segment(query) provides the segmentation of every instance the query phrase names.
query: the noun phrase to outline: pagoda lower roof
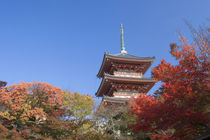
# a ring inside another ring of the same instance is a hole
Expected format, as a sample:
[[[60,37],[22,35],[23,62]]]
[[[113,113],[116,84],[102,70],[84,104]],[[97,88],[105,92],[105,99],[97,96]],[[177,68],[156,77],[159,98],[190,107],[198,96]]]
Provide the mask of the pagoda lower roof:
[[[104,96],[98,108],[96,113],[97,113],[98,116],[102,116],[105,115],[105,116],[109,115],[107,116],[112,115],[117,115],[115,114],[119,113],[120,110],[118,109],[124,109],[122,110],[126,109],[127,106],[129,101],[131,101],[131,98],[122,98],[112,97]],[[110,111],[111,109],[111,113]]]
[[[105,73],[102,81],[97,92],[96,91],[96,95],[97,97],[101,97],[105,95],[106,95],[106,94],[112,86],[114,84],[130,84],[137,85],[146,84],[150,84],[151,86],[150,87],[147,91],[148,93],[148,90],[150,90],[151,87],[153,87],[156,82],[157,81],[153,78],[143,78],[127,77],[118,76],[107,74]]]
[[[132,55],[128,54],[124,54],[122,53],[113,55],[105,53],[104,56],[102,64],[99,71],[97,75],[97,77],[103,77],[103,74],[108,72],[109,68],[111,67],[111,63],[109,62],[114,61],[119,63],[136,64],[141,64],[146,62],[146,63],[150,62],[149,65],[144,71],[145,72],[149,67],[152,63],[154,61],[155,57],[139,57]]]

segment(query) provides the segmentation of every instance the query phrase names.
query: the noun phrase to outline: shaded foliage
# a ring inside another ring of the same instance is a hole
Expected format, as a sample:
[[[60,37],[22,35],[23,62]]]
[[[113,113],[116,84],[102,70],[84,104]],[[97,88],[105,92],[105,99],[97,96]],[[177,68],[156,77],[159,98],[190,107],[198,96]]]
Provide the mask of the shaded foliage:
[[[1,81],[0,82],[0,88],[1,88],[7,85],[7,82]]]

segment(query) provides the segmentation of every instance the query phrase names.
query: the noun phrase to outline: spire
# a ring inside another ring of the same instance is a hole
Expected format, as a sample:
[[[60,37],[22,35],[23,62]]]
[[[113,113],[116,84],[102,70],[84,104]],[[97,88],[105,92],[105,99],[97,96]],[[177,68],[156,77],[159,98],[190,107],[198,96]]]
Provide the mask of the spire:
[[[127,51],[125,49],[124,38],[123,27],[121,23],[121,53],[123,54],[127,54]]]

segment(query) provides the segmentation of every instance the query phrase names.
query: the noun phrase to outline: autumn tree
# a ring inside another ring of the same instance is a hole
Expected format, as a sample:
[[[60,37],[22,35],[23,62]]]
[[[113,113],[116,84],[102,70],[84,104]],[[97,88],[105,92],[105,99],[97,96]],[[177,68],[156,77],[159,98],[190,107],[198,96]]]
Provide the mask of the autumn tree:
[[[75,117],[75,119],[79,120],[83,120],[87,118],[87,116],[91,115],[93,114],[94,102],[93,98],[91,96],[87,95],[82,95],[77,92],[74,92],[74,94],[72,94],[69,92],[65,92],[64,95],[63,106],[71,112],[73,117]]]
[[[23,133],[21,132],[26,132],[22,130],[26,130],[30,132],[27,132],[27,133],[31,134],[33,130],[31,128],[38,125],[53,117],[53,118],[58,119],[61,117],[64,112],[63,107],[62,109],[63,92],[61,89],[50,85],[46,83],[37,82],[29,83],[24,83],[23,81],[23,83],[11,85],[12,86],[5,87],[0,90],[0,102],[2,106],[1,108],[0,115],[1,121],[4,126],[5,127],[10,130],[14,129],[18,132]]]
[[[7,118],[9,120],[19,120],[20,123],[24,122],[25,120],[30,121],[36,122],[37,123],[53,113],[55,117],[57,115],[59,116],[61,112],[59,112],[62,108],[62,104],[63,94],[62,90],[59,88],[54,87],[46,83],[32,82],[34,83],[23,83],[12,85],[8,87],[2,88],[0,92],[0,102],[6,106],[8,108],[3,112],[1,112],[1,117]],[[52,112],[55,111],[56,109],[56,112]]]
[[[132,113],[138,116],[137,123],[131,126],[134,132],[142,131],[150,134],[152,139],[191,139],[195,137],[203,134],[210,131],[210,97],[209,74],[210,67],[209,54],[209,50],[210,46],[209,41],[209,35],[208,31],[204,32],[201,32],[198,39],[191,44],[187,43],[186,39],[180,34],[181,45],[171,44],[171,54],[175,57],[178,62],[178,65],[173,65],[163,60],[161,62],[156,68],[153,68],[153,74],[155,78],[163,83],[161,88],[157,91],[155,96],[149,95],[141,95],[135,100],[135,104],[132,105]]]
[[[0,102],[1,106],[0,115],[0,139],[44,139],[48,138],[53,139],[78,139],[82,137],[86,136],[91,138],[93,136],[87,134],[91,125],[90,120],[88,116],[92,114],[93,108],[93,98],[87,95],[82,95],[78,93],[71,94],[71,93],[43,82],[35,82],[29,83],[21,82],[23,83],[16,84],[6,87],[0,88]],[[97,133],[90,131],[94,134],[94,138],[98,136]]]
[[[65,91],[64,94],[63,107],[70,112],[66,114],[65,117],[66,120],[72,120],[70,121],[74,122],[74,130],[76,135],[78,135],[78,133],[86,133],[91,128],[91,124],[90,117],[93,113],[94,103],[94,101],[92,97],[88,95],[82,95],[77,92],[75,92],[72,94],[73,93]]]

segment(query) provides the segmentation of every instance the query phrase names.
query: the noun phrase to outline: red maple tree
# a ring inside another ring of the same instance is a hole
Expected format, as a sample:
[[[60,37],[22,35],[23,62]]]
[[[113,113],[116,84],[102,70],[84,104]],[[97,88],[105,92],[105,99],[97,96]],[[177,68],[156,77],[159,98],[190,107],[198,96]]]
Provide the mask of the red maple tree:
[[[150,133],[152,139],[191,139],[204,133],[210,131],[210,103],[209,105],[210,97],[210,93],[209,72],[210,68],[209,57],[209,37],[204,32],[201,37],[196,43],[190,44],[187,43],[185,38],[180,34],[180,38],[182,45],[178,46],[175,44],[171,44],[171,53],[178,61],[178,65],[173,66],[172,64],[168,63],[164,60],[155,68],[153,68],[153,74],[155,78],[163,83],[159,91],[157,91],[155,96],[149,95],[141,95],[135,99],[135,104],[132,104],[131,112],[136,115],[138,119],[137,119],[135,124],[131,126],[134,132],[142,131],[146,133]]]

